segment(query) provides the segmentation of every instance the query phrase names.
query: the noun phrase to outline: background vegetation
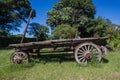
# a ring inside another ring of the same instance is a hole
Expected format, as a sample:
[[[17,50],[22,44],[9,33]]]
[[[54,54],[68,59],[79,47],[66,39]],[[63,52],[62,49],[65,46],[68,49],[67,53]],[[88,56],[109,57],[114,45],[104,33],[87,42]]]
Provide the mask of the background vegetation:
[[[10,36],[12,37],[0,37],[0,48],[7,47],[8,47],[9,44],[15,44],[20,43],[22,37],[18,36],[20,37],[14,36]],[[36,41],[36,38],[25,38],[24,42],[31,42]]]
[[[74,28],[76,28],[80,34],[78,34],[76,35],[82,37],[80,38],[89,37],[109,37],[107,36],[111,37],[108,39],[108,44],[114,48],[117,48],[117,50],[120,46],[120,42],[119,44],[120,40],[119,38],[120,34],[120,26],[112,23],[109,19],[102,18],[101,16],[97,17],[95,17],[95,13],[96,13],[95,7],[92,1],[93,0],[81,0],[83,1],[79,0],[61,0],[57,3],[56,3],[52,9],[48,11],[47,15],[48,15],[47,23],[51,28],[52,30],[53,28],[53,33],[52,33],[56,39],[56,35],[55,31],[56,32],[58,33],[60,37],[63,35],[67,35],[65,36],[67,37],[62,37],[63,38],[71,38],[71,36],[69,36],[62,32],[63,31],[67,28],[65,25],[62,24],[67,24]],[[67,31],[68,34],[72,34],[71,31],[72,30],[68,28],[69,31]],[[58,27],[61,26],[61,29]],[[63,29],[64,29],[64,30],[60,30]],[[58,36],[57,38],[59,38]]]
[[[0,0],[0,36],[8,36],[11,31],[19,31],[19,27],[21,27],[21,25],[23,22],[27,22],[27,18],[28,18],[30,11],[32,8],[30,4],[29,0]],[[35,10],[34,10],[32,15],[31,18],[35,17]]]
[[[62,25],[58,25],[52,32],[54,40],[55,39],[64,39],[71,38],[75,38],[76,35],[79,35],[79,33],[76,27],[71,27],[70,25],[66,24],[60,24]]]

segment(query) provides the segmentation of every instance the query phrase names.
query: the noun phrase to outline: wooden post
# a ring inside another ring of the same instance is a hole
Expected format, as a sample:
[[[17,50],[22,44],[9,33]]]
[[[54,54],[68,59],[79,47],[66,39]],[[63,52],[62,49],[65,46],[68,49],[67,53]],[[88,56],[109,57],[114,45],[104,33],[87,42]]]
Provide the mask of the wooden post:
[[[21,40],[21,43],[23,43],[27,30],[27,29],[29,25],[30,20],[33,10],[31,10],[29,15],[28,19],[24,32],[23,36]]]

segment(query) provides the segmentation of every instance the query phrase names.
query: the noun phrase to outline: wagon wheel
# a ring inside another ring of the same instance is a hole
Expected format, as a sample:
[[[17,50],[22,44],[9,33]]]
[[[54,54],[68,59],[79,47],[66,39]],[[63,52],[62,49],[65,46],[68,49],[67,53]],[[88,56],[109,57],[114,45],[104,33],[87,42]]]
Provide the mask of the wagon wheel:
[[[100,62],[102,57],[102,53],[99,47],[96,45],[92,43],[84,43],[76,47],[75,53],[74,56],[75,54],[75,59],[77,63],[82,64],[80,63],[85,63],[85,64],[91,61],[92,61],[92,59],[96,60],[96,61]]]
[[[13,64],[28,63],[28,55],[24,52],[16,52],[12,54],[10,58],[10,62]]]
[[[108,51],[108,50],[105,46],[101,46],[102,53],[103,55],[107,55]]]

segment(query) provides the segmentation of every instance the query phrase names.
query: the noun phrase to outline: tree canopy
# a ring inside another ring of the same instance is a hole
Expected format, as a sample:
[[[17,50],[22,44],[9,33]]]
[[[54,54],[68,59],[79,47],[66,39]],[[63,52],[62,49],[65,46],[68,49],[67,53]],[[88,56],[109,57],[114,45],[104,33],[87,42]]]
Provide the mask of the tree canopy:
[[[29,28],[28,31],[29,35],[30,35],[34,36],[37,40],[38,41],[42,41],[47,39],[49,31],[49,29],[45,26],[38,23],[31,23]]]
[[[87,17],[88,18],[94,18],[95,10],[94,4],[93,4],[91,0],[61,0],[61,1],[55,4],[53,8],[52,10],[51,8],[50,12],[49,10],[47,14],[48,14],[48,18],[47,21],[48,25],[50,25],[52,27],[56,27],[56,25],[59,25],[64,23],[68,23],[72,25],[74,24],[81,23],[81,24],[83,23],[82,20]]]
[[[27,20],[26,19],[28,18],[30,11],[32,8],[30,4],[29,0],[0,0],[0,35],[6,36],[11,30],[19,30],[19,26],[20,27],[22,22],[26,22]],[[35,11],[34,11],[31,18],[35,17]]]
[[[60,0],[59,2],[54,5],[53,9],[49,10],[47,14],[48,16],[47,23],[50,27],[51,26],[52,29],[57,26],[63,24],[68,24],[72,26],[77,26],[79,28],[81,29],[78,29],[80,33],[83,29],[81,28],[86,26],[84,25],[89,21],[91,20],[89,19],[94,19],[94,15],[96,11],[95,12],[95,7],[92,1],[93,0]]]
[[[87,26],[86,30],[91,36],[92,37],[103,37],[107,35],[108,33],[108,32],[112,31],[110,29],[113,25],[111,21],[109,19],[105,19],[99,16],[100,17],[98,17],[94,19],[87,23],[89,24],[86,24]],[[108,31],[109,29],[110,31]]]

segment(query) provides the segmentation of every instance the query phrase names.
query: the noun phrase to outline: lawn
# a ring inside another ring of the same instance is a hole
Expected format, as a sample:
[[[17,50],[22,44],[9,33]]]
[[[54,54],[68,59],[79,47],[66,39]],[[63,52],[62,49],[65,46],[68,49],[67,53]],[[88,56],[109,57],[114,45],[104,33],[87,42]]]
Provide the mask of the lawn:
[[[10,59],[9,61],[10,54],[14,52],[13,50],[9,49],[10,50],[5,49],[1,49],[0,52],[0,80],[120,80],[120,51],[112,52],[105,56],[105,58],[101,63],[93,64],[92,63],[85,66],[82,66],[78,64],[74,61],[74,59],[72,55],[58,54],[60,53],[52,54],[52,53],[47,55],[43,54],[41,54],[41,58],[37,59],[34,59],[31,63],[27,64],[15,65],[10,64]]]

